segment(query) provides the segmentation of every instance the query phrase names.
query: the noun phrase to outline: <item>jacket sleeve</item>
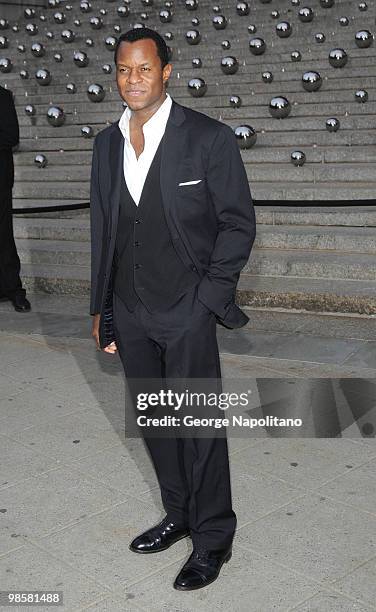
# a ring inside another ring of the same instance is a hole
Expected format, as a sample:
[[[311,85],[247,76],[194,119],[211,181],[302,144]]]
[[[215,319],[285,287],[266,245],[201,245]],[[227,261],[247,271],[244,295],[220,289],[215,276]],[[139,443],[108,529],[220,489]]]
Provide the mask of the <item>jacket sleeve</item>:
[[[0,149],[11,149],[19,143],[19,126],[17,114],[13,98],[12,92],[5,90],[5,95],[0,96],[1,101],[0,106],[1,111],[0,116]]]
[[[90,193],[90,221],[91,243],[91,286],[90,309],[90,314],[93,315],[100,312],[101,304],[100,284],[98,280],[101,263],[103,243],[104,223],[103,207],[100,193],[99,182],[99,171],[98,148],[97,138],[95,139],[93,148],[91,172]]]
[[[217,221],[217,236],[208,268],[198,287],[198,298],[210,309],[223,319],[229,307],[234,302],[237,283],[242,269],[248,260],[256,234],[255,214],[250,190],[246,173],[235,135],[229,126],[222,124],[210,150],[206,180],[212,203],[215,209]]]

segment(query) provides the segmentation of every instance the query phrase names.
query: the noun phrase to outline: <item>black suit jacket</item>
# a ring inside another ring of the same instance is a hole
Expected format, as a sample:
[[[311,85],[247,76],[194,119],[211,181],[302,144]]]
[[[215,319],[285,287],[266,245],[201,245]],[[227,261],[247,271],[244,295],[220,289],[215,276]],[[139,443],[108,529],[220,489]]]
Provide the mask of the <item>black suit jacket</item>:
[[[0,86],[0,193],[8,191],[13,188],[14,178],[14,170],[12,148],[18,144],[19,140],[19,127],[17,115],[13,98],[12,92]]]
[[[250,319],[235,303],[235,292],[241,270],[247,262],[256,233],[255,215],[247,177],[235,135],[230,127],[203,114],[183,106],[173,100],[162,145],[160,179],[163,202],[167,222],[173,242],[184,263],[189,267],[197,270],[201,278],[198,287],[198,298],[216,314],[218,322],[230,328],[241,327]],[[101,313],[100,342],[104,347],[111,338],[112,293],[111,282],[112,265],[119,209],[120,181],[123,170],[123,138],[117,121],[97,134],[94,142],[92,163],[90,204],[92,257],[91,268],[91,314]],[[198,180],[198,184],[178,185],[181,183]]]

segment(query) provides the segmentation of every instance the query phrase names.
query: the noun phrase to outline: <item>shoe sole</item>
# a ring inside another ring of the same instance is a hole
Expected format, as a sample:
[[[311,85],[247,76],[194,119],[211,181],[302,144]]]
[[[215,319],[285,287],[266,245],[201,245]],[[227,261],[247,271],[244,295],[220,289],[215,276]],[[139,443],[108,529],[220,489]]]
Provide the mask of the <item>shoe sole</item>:
[[[140,554],[151,554],[161,552],[168,549],[169,548],[174,544],[184,538],[189,537],[190,539],[191,535],[189,534],[181,536],[172,542],[167,546],[165,546],[156,550],[139,550],[129,545],[129,549],[133,552]]]
[[[207,581],[203,584],[192,587],[185,587],[173,584],[173,587],[177,590],[182,591],[186,591],[197,590],[201,588],[203,588],[212,583],[217,579],[220,573],[220,571],[224,563],[226,563],[231,559],[232,555],[232,551],[230,551],[226,557],[223,560],[220,566],[216,575],[211,579]]]

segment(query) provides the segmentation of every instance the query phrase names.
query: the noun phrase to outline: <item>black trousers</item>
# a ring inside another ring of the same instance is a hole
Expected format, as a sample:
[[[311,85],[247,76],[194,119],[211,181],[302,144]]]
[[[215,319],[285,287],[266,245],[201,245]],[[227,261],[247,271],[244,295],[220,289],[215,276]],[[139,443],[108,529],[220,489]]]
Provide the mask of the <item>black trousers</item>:
[[[221,374],[216,332],[216,317],[197,298],[197,288],[193,287],[173,306],[163,312],[150,313],[140,300],[132,313],[115,293],[114,295],[114,323],[116,343],[127,379],[146,378],[161,379],[168,378],[221,378]],[[151,456],[160,486],[162,501],[168,517],[177,524],[189,526],[193,544],[213,549],[225,548],[231,545],[236,527],[236,516],[232,507],[227,440],[222,431],[222,437],[167,437],[162,438],[144,437]]]
[[[24,292],[20,278],[20,262],[15,244],[13,230],[12,207],[12,191],[9,189],[4,191],[0,191],[0,297],[11,297],[20,292]]]

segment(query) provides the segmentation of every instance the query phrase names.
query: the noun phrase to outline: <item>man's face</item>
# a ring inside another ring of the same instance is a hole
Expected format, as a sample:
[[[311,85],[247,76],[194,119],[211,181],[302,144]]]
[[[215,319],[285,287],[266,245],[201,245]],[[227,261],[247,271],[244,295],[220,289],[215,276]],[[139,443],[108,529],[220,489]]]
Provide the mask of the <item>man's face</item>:
[[[154,106],[157,107],[162,103],[165,97],[164,88],[164,84],[169,78],[172,68],[171,64],[167,64],[162,71],[161,61],[158,55],[156,43],[153,39],[142,39],[131,43],[126,41],[122,42],[118,48],[116,70],[116,80],[119,93],[131,110],[152,110]]]

